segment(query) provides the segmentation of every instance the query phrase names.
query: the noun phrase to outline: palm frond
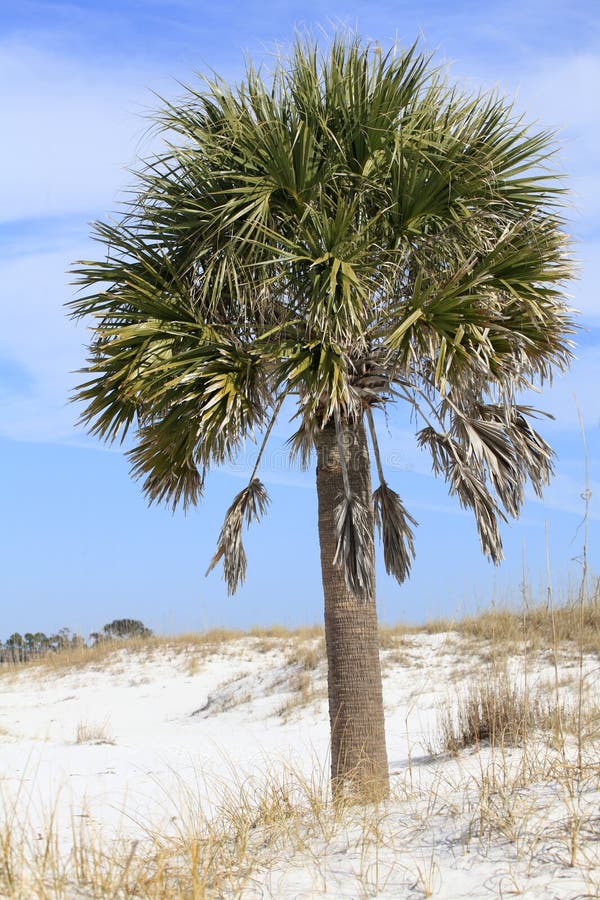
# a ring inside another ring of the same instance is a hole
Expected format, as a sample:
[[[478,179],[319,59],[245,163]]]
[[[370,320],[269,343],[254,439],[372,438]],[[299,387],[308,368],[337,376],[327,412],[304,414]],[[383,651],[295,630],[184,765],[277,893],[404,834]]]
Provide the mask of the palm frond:
[[[234,595],[246,576],[247,559],[242,540],[243,526],[259,520],[266,510],[269,500],[265,487],[259,479],[254,477],[244,489],[237,494],[227,511],[219,536],[216,551],[207,570],[207,575],[211,572],[222,558],[223,562],[223,577],[227,584],[229,594]]]
[[[388,486],[386,482],[382,482],[373,494],[373,501],[375,521],[383,542],[385,568],[387,573],[394,576],[399,584],[403,583],[409,575],[412,562],[415,556],[414,537],[411,526],[417,526],[417,522],[407,511],[397,493]]]
[[[368,406],[366,412],[380,484],[373,494],[373,504],[374,518],[384,545],[384,562],[387,573],[393,575],[400,585],[407,578],[415,555],[414,536],[410,525],[417,526],[417,522],[406,510],[398,494],[389,487],[385,478],[372,409]]]
[[[111,442],[136,429],[131,469],[151,501],[191,504],[201,496],[203,469],[232,457],[243,442],[265,428],[277,395],[297,397],[299,425],[288,446],[308,462],[316,430],[335,415],[354,419],[401,396],[424,421],[417,440],[432,451],[433,467],[475,514],[484,550],[496,560],[502,554],[498,522],[520,510],[527,480],[539,494],[552,472],[552,451],[527,420],[536,413],[513,402],[519,390],[544,381],[571,363],[575,325],[563,292],[574,266],[562,216],[564,186],[550,166],[555,144],[552,134],[527,127],[506,100],[495,93],[472,96],[451,87],[419,47],[385,52],[342,31],[326,48],[313,38],[297,39],[288,57],[279,56],[269,82],[249,64],[244,81],[231,87],[215,76],[187,88],[182,99],[165,104],[155,121],[166,145],[144,164],[120,222],[95,224],[101,259],[81,262],[73,271],[84,292],[71,305],[71,313],[93,321],[89,363],[75,397],[84,403],[82,422],[102,439]],[[368,594],[369,512],[346,486],[336,511],[337,554],[349,585]],[[378,466],[381,484],[373,496],[388,571],[403,580],[413,555],[412,520]],[[216,556],[224,559],[228,586],[234,590],[246,571],[241,524],[262,511],[258,487],[237,496],[226,517]]]
[[[301,409],[294,418],[300,417],[301,423],[297,429],[288,439],[286,443],[289,448],[290,454],[292,460],[299,460],[301,469],[304,471],[308,469],[313,455],[315,444],[315,436],[317,428],[316,417],[304,414]]]
[[[334,521],[336,540],[336,550],[333,563],[341,565],[347,587],[358,597],[365,599],[374,596],[375,584],[374,576],[373,527],[372,510],[367,507],[360,495],[353,491],[348,468],[347,449],[351,446],[346,429],[346,423],[336,407],[333,414],[343,487],[343,491],[338,500],[334,513]]]
[[[371,514],[357,496],[341,494],[335,509],[336,551],[333,564],[341,565],[347,588],[358,597],[367,599],[374,595],[374,582]]]
[[[507,520],[487,486],[485,470],[476,464],[466,448],[447,434],[438,433],[430,425],[419,431],[417,437],[419,446],[429,448],[432,454],[434,473],[443,475],[449,483],[450,493],[457,495],[463,507],[471,509],[474,515],[483,552],[495,563],[499,563],[503,557],[503,547],[499,529],[499,521]]]
[[[150,503],[169,503],[174,511],[179,504],[185,509],[197,504],[203,495],[206,470],[206,464],[200,461],[194,436],[186,426],[189,410],[177,408],[153,424],[147,424],[139,429],[138,443],[127,454],[132,464],[131,471],[132,478],[141,479],[144,493]]]
[[[503,545],[499,528],[499,521],[506,521],[506,518],[498,506],[484,481],[476,471],[455,456],[450,466],[449,474],[450,492],[457,495],[463,507],[471,509],[474,515],[482,550],[495,564],[499,564],[503,558]]]

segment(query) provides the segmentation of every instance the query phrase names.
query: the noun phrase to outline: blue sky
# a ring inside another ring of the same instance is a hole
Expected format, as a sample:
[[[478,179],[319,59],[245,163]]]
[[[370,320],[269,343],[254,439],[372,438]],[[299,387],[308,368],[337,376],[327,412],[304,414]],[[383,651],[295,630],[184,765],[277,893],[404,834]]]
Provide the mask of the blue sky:
[[[472,88],[499,86],[530,119],[561,133],[560,163],[573,190],[570,229],[576,239],[582,273],[571,289],[573,303],[582,313],[577,360],[571,372],[535,401],[557,417],[541,429],[558,453],[556,477],[542,502],[528,501],[519,521],[503,529],[507,560],[497,569],[481,558],[473,521],[431,476],[428,459],[416,449],[406,414],[398,409],[383,440],[389,478],[419,522],[413,578],[401,588],[378,572],[381,617],[417,621],[436,615],[450,615],[514,595],[522,578],[523,560],[534,591],[544,587],[546,531],[557,587],[577,578],[582,535],[584,457],[573,395],[577,396],[586,424],[591,489],[590,548],[592,566],[600,530],[600,305],[595,286],[600,280],[600,92],[600,15],[595,0],[517,0],[333,3],[220,2],[131,0],[16,3],[0,0],[0,96],[3,122],[0,169],[0,639],[17,630],[55,630],[64,625],[86,634],[115,617],[139,617],[156,630],[169,632],[209,626],[281,622],[290,626],[322,619],[314,475],[289,469],[281,451],[287,428],[281,423],[263,472],[272,500],[267,518],[248,533],[249,579],[235,598],[229,598],[217,571],[204,578],[225,510],[242,483],[255,450],[251,447],[238,465],[212,475],[203,505],[186,516],[147,506],[119,448],[105,449],[76,427],[77,409],[67,401],[85,357],[86,329],[65,319],[63,304],[74,295],[66,273],[74,259],[94,257],[88,222],[115,213],[136,157],[151,151],[144,114],[157,105],[155,96],[176,97],[178,85],[211,68],[232,81],[242,76],[244,53],[267,63],[276,45],[290,42],[295,28],[343,22],[383,44],[396,38],[406,45],[420,35],[424,46],[450,65],[451,77]]]

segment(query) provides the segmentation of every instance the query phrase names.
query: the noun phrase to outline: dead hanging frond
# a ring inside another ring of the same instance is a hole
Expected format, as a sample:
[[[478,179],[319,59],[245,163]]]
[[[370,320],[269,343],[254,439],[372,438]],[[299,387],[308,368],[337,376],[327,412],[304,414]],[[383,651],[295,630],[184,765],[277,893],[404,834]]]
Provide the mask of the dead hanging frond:
[[[553,452],[549,446],[533,428],[525,416],[541,415],[536,409],[517,405],[476,402],[462,409],[454,403],[451,415],[452,431],[465,450],[467,457],[486,473],[497,495],[507,512],[514,517],[518,515],[524,500],[525,482],[529,479],[537,495],[541,495],[542,489],[549,481],[552,471]]]
[[[528,480],[538,497],[552,475],[553,451],[531,425],[527,418],[548,415],[533,408],[510,402],[484,402],[483,391],[449,391],[438,407],[439,431],[430,424],[417,434],[419,446],[428,446],[432,456],[434,474],[444,474],[452,493],[458,495],[463,506],[473,509],[483,550],[496,563],[503,558],[498,524],[509,516],[517,518],[525,498],[525,488]]]
[[[400,585],[408,577],[415,554],[414,537],[411,526],[417,526],[417,522],[406,510],[399,495],[383,480],[373,494],[374,516],[383,544],[385,569],[387,573],[394,576]]]
[[[433,427],[429,426],[419,431],[417,437],[419,446],[429,448],[432,454],[433,468],[435,474],[443,474],[450,486],[450,494],[458,496],[462,506],[471,509],[474,514],[482,550],[495,563],[499,563],[503,558],[503,547],[499,529],[499,520],[506,521],[506,518],[487,486],[485,478],[485,470],[469,452],[466,448],[447,434],[437,433]]]
[[[393,575],[400,585],[407,579],[415,554],[414,537],[411,525],[417,526],[417,522],[406,510],[398,494],[388,486],[384,475],[375,426],[371,409],[367,407],[367,417],[380,484],[373,494],[374,517],[383,543],[386,573]]]
[[[449,474],[450,492],[458,496],[462,506],[471,509],[474,514],[481,546],[484,553],[496,564],[500,563],[503,558],[503,546],[499,528],[499,520],[506,521],[505,517],[483,480],[472,468],[459,459],[455,459],[451,464]]]
[[[206,576],[212,571],[221,559],[223,559],[223,577],[227,584],[229,595],[233,595],[246,578],[247,559],[242,540],[242,531],[244,523],[248,526],[253,520],[258,521],[264,513],[269,503],[268,493],[259,478],[253,477],[249,484],[235,497],[227,512],[220,532],[216,551],[207,570]]]
[[[511,438],[520,455],[521,461],[537,496],[541,497],[543,487],[548,485],[553,474],[553,464],[554,452],[550,446],[532,426],[525,416],[554,418],[549,414],[531,407],[516,405],[512,408],[511,423]]]
[[[267,428],[247,487],[237,494],[227,511],[219,537],[216,551],[205,574],[208,575],[221,559],[223,559],[223,576],[228,586],[229,595],[235,594],[240,584],[246,579],[247,559],[242,540],[242,532],[244,521],[248,526],[252,520],[258,521],[264,513],[269,503],[269,497],[263,484],[256,476],[266,446],[285,397],[283,392],[277,399],[271,419]]]
[[[337,543],[334,564],[341,564],[347,587],[358,597],[367,599],[373,596],[374,592],[372,549],[372,540],[369,511],[357,497],[352,495],[341,495],[335,510],[335,526]]]
[[[358,597],[368,599],[375,594],[371,519],[370,512],[361,500],[351,490],[346,454],[346,443],[338,409],[333,412],[344,491],[337,503],[334,516],[336,537],[336,551],[333,563],[341,565],[347,587]]]
[[[303,471],[306,471],[310,465],[315,446],[315,439],[317,428],[315,417],[311,415],[309,411],[305,411],[301,409],[293,418],[300,418],[301,423],[298,429],[288,439],[286,443],[290,450],[290,456],[292,460],[298,460]]]
[[[509,436],[506,425],[490,418],[465,416],[456,423],[455,428],[460,434],[468,457],[472,458],[480,471],[486,470],[495,491],[507,512],[513,517],[517,517],[524,498],[524,473]]]

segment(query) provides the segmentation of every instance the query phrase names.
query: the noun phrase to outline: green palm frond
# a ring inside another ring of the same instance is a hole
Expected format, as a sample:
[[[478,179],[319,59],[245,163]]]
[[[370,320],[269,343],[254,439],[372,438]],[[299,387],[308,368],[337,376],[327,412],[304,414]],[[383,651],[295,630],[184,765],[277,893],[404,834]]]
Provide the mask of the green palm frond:
[[[431,450],[434,468],[475,515],[485,550],[495,559],[501,554],[498,524],[504,515],[518,515],[527,482],[539,493],[551,474],[551,451],[528,421],[536,413],[514,401],[519,391],[566,368],[572,359],[574,322],[563,293],[574,266],[562,216],[565,188],[553,168],[554,136],[529,127],[497,93],[470,95],[453,88],[419,46],[386,51],[341,32],[326,46],[311,38],[298,38],[287,57],[279,56],[269,79],[249,65],[242,83],[232,86],[215,76],[187,88],[182,99],[164,103],[155,120],[164,148],[140,165],[136,186],[119,222],[94,225],[101,258],[79,263],[73,272],[82,289],[70,312],[92,322],[89,360],[75,398],[83,403],[82,422],[108,443],[133,434],[132,469],[151,501],[188,505],[200,499],[204,470],[235,456],[242,444],[265,430],[275,407],[274,395],[294,397],[298,405],[289,450],[308,462],[318,429],[337,416],[357,422],[372,406],[385,407],[394,399],[410,403],[419,421],[418,441]],[[375,499],[388,571],[405,578],[413,551],[411,518],[382,475]],[[353,584],[365,590],[364,512],[347,493],[338,507],[338,550]],[[228,585],[238,584],[243,571],[240,527],[232,511],[226,536],[237,549],[226,563]]]
[[[137,445],[127,454],[132,464],[131,473],[134,478],[142,479],[144,492],[150,503],[170,503],[174,511],[180,503],[185,509],[198,503],[203,493],[206,468],[199,460],[194,442],[189,440],[189,430],[183,426],[189,411],[176,409],[154,424],[141,427]]]

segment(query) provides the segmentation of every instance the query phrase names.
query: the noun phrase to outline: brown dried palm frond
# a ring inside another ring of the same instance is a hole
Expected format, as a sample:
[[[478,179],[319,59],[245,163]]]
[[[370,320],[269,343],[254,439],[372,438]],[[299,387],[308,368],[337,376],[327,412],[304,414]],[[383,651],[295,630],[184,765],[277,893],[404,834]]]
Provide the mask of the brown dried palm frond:
[[[438,433],[430,425],[418,432],[417,438],[420,446],[426,446],[431,450],[434,473],[444,475],[450,486],[450,493],[458,496],[462,506],[471,509],[474,513],[482,550],[496,563],[500,562],[503,557],[503,548],[499,530],[499,520],[507,521],[505,517],[487,486],[485,469],[475,461],[466,448],[447,434]]]
[[[349,444],[345,421],[337,407],[334,411],[334,418],[340,466],[343,484],[343,492],[338,500],[334,513],[336,548],[334,562],[341,565],[347,587],[358,597],[365,599],[374,596],[373,533],[371,511],[352,490],[348,468],[347,451]]]
[[[543,487],[548,484],[553,470],[552,463],[553,451],[525,418],[525,414],[535,416],[536,410],[516,405],[506,406],[479,403],[470,414],[454,413],[454,428],[469,456],[475,459],[480,467],[485,467],[495,491],[508,513],[513,516],[517,516],[524,499],[525,480],[530,480],[536,494],[540,496]]]
[[[524,497],[524,473],[520,468],[520,461],[511,442],[506,426],[501,422],[491,418],[466,416],[459,416],[455,424],[455,429],[460,435],[466,458],[474,463],[475,468],[482,473],[486,470],[492,485],[504,507],[510,515],[517,516]]]
[[[553,474],[553,466],[554,452],[550,446],[531,425],[525,416],[536,417],[554,418],[549,414],[528,406],[516,405],[511,409],[511,438],[518,451],[523,465],[527,472],[527,476],[537,496],[541,497],[543,487],[548,485]]]
[[[366,416],[369,427],[380,485],[373,494],[373,505],[375,521],[384,544],[384,560],[387,573],[393,575],[401,585],[409,573],[415,553],[413,533],[410,526],[418,524],[414,518],[408,513],[401,501],[399,495],[388,486],[385,478],[376,429],[371,406],[366,408]]]
[[[223,559],[223,577],[227,584],[229,594],[233,595],[246,577],[247,560],[242,539],[242,531],[245,520],[246,526],[253,520],[258,521],[265,511],[269,501],[265,487],[258,478],[253,477],[249,484],[240,492],[235,497],[227,512],[220,532],[216,551],[207,570],[206,575]]]
[[[335,509],[335,526],[337,543],[334,564],[341,564],[347,587],[358,597],[366,599],[372,597],[374,593],[372,533],[370,527],[370,512],[356,496],[342,494]]]
[[[449,478],[452,493],[457,495],[463,507],[469,508],[473,511],[481,545],[483,552],[496,564],[503,560],[503,546],[499,528],[499,520],[506,521],[505,517],[483,480],[475,470],[461,460],[455,459],[450,469]]]
[[[411,525],[417,526],[417,522],[406,510],[398,494],[388,486],[387,482],[383,481],[373,494],[373,501],[375,521],[383,542],[385,567],[387,573],[393,575],[400,584],[407,578],[415,555],[414,537]]]
[[[488,402],[485,395],[489,389],[485,380],[472,382],[470,389],[451,387],[436,407],[429,401],[431,418],[428,425],[417,433],[419,446],[427,446],[432,455],[433,472],[444,476],[463,504],[474,510],[483,550],[496,562],[503,558],[498,532],[498,520],[507,520],[500,507],[510,516],[517,517],[524,501],[527,481],[531,484],[537,496],[541,496],[543,487],[548,484],[553,471],[553,451],[533,427],[528,419],[549,415],[533,408],[515,403],[512,398],[516,385],[508,385],[498,393],[502,401]]]
[[[292,419],[300,419],[300,424],[297,430],[287,439],[286,444],[289,449],[291,460],[299,460],[301,469],[305,471],[309,468],[315,446],[315,437],[318,426],[317,427],[316,417],[301,408]]]

